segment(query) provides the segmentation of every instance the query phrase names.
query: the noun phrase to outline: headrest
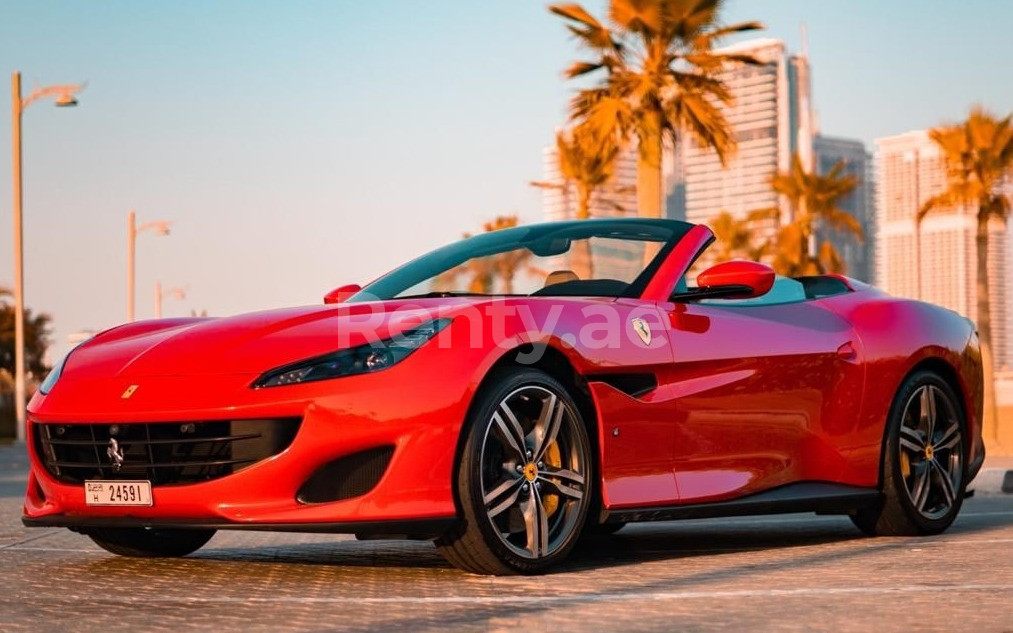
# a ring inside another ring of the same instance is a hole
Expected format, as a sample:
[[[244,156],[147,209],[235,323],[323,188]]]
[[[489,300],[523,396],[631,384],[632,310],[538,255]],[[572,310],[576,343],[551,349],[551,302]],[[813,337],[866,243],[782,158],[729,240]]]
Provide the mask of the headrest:
[[[569,270],[558,270],[550,273],[546,278],[544,285],[545,287],[573,281],[579,281],[579,277],[573,272]]]

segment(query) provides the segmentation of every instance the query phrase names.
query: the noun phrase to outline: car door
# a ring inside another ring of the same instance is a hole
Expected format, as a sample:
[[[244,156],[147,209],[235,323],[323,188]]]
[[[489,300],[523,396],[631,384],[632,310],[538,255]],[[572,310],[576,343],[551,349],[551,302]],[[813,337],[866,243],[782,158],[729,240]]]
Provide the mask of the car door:
[[[669,315],[668,332],[674,360],[662,382],[671,390],[674,440],[673,466],[681,503],[732,498],[796,481],[833,481],[843,469],[843,459],[835,447],[858,416],[863,386],[860,343],[847,321],[813,301],[803,301],[773,305],[738,305],[734,301],[713,300],[706,305],[697,303],[664,303],[659,306]]]

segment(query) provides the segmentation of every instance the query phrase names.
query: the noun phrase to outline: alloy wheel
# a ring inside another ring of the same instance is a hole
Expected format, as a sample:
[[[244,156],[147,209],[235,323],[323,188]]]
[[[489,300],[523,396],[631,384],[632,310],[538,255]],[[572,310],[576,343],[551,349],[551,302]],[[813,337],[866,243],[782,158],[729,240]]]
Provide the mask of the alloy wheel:
[[[957,494],[962,490],[963,466],[963,441],[960,421],[955,404],[944,391],[931,384],[925,384],[914,391],[906,404],[900,426],[898,455],[900,460],[900,467],[908,497],[915,510],[925,518],[934,520],[946,516],[957,501]]]
[[[482,443],[481,462],[481,491],[486,515],[502,543],[518,556],[528,559],[541,559],[558,552],[578,529],[583,507],[588,501],[590,457],[584,434],[578,430],[579,419],[567,401],[551,390],[541,386],[529,385],[514,390],[501,400],[494,412]]]

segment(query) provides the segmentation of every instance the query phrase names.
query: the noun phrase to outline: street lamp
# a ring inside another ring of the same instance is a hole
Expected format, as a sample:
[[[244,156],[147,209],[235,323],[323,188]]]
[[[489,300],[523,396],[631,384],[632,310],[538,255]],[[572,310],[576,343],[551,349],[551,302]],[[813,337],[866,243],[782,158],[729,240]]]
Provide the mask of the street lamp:
[[[134,322],[135,298],[135,251],[137,234],[151,229],[158,235],[168,236],[170,232],[170,223],[166,221],[155,221],[142,224],[138,226],[136,222],[136,215],[134,210],[130,210],[128,214],[128,275],[127,322]]]
[[[155,288],[155,318],[162,319],[162,304],[164,299],[168,297],[174,298],[178,300],[182,300],[186,298],[186,289],[181,287],[176,287],[163,290],[162,285],[160,281],[156,281]]]
[[[13,215],[14,254],[15,368],[15,395],[16,435],[18,442],[24,442],[26,418],[25,405],[25,371],[23,243],[22,204],[22,176],[21,172],[22,146],[21,124],[23,111],[34,102],[53,96],[57,107],[68,107],[78,104],[73,95],[84,89],[84,84],[73,84],[55,85],[36,89],[24,98],[21,94],[21,73],[15,70],[12,74],[12,113]]]

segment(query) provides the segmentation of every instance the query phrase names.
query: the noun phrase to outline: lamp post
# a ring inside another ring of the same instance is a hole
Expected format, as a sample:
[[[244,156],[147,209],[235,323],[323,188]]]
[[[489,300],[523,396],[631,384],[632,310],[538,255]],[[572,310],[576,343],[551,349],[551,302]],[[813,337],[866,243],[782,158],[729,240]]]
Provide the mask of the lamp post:
[[[128,213],[128,256],[127,269],[128,277],[127,284],[128,288],[127,305],[127,322],[134,322],[135,302],[135,259],[136,239],[138,234],[147,230],[153,230],[158,235],[169,235],[169,229],[170,223],[166,221],[155,221],[142,224],[138,226],[136,222],[136,213],[131,209]]]
[[[15,70],[12,74],[12,121],[13,209],[14,263],[15,372],[15,395],[16,437],[19,442],[25,442],[26,419],[25,404],[25,360],[23,248],[22,199],[22,175],[21,170],[22,148],[22,135],[21,131],[22,113],[29,105],[44,98],[53,97],[55,105],[59,107],[68,107],[78,105],[74,95],[84,88],[84,84],[73,84],[55,85],[36,89],[24,98],[21,94],[21,73]]]
[[[167,297],[171,297],[181,301],[186,298],[186,289],[181,287],[176,287],[163,290],[162,285],[160,281],[156,281],[155,288],[155,317],[159,319],[162,318],[162,306],[163,300]]]

